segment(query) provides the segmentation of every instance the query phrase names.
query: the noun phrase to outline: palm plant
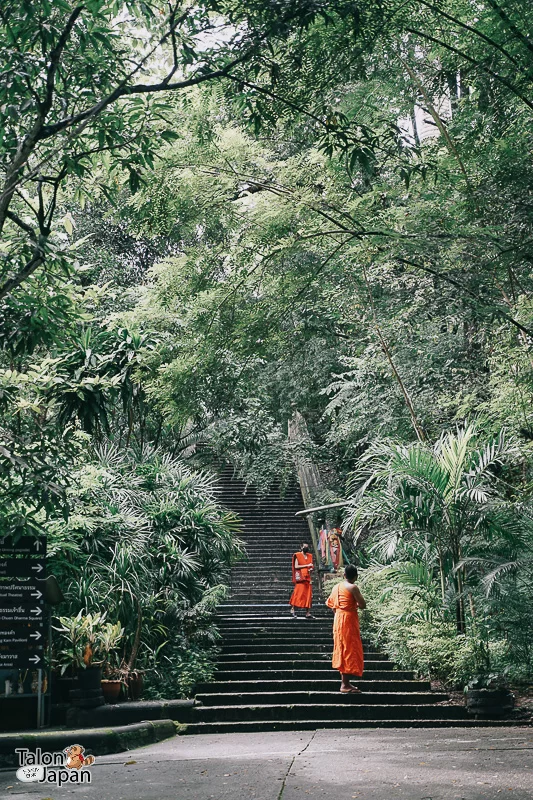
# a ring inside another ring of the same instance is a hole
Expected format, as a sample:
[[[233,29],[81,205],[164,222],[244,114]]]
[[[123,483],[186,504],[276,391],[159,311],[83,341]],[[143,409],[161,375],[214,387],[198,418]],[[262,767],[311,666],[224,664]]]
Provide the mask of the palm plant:
[[[506,460],[516,453],[516,446],[506,438],[504,431],[489,441],[481,442],[475,425],[467,424],[453,432],[445,434],[432,446],[422,442],[406,445],[391,441],[383,441],[372,444],[360,460],[358,468],[351,478],[352,493],[346,524],[355,528],[357,536],[364,526],[379,524],[382,529],[375,546],[389,559],[393,558],[400,542],[414,539],[427,542],[436,551],[442,603],[445,606],[447,587],[452,586],[455,598],[457,631],[465,632],[465,581],[468,569],[465,560],[470,548],[481,541],[487,543],[499,538],[514,538],[520,529],[520,516],[512,505],[505,500],[498,472]]]
[[[83,608],[85,614],[106,609],[110,617],[121,620],[125,630],[122,642],[122,672],[132,672],[137,662],[141,668],[151,668],[154,675],[163,674],[160,667],[167,664],[167,651],[188,645],[200,630],[211,635],[209,618],[213,604],[223,596],[229,568],[242,552],[237,518],[218,504],[215,477],[203,472],[194,472],[180,460],[146,446],[139,452],[121,450],[106,443],[95,452],[95,459],[84,465],[74,479],[71,500],[73,512],[68,521],[58,520],[50,539],[55,571],[64,587],[71,614]]]

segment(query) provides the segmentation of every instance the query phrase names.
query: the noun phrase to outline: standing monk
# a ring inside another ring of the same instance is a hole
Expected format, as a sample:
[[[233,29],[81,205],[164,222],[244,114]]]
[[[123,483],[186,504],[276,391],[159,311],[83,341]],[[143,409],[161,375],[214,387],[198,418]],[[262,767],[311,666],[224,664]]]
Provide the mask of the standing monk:
[[[340,566],[343,566],[342,541],[342,531],[338,524],[337,526],[330,530],[328,534],[328,539],[329,557],[335,571],[338,570]]]
[[[364,660],[357,608],[366,609],[366,603],[355,583],[357,579],[357,568],[352,565],[346,565],[344,573],[345,580],[334,587],[326,603],[335,613],[333,629],[334,647],[332,662],[332,667],[339,670],[341,675],[341,683],[340,692],[345,693],[359,693],[360,689],[350,683],[350,676],[361,677],[364,669]]]
[[[313,570],[313,559],[308,544],[304,543],[301,546],[301,551],[294,553],[292,560],[292,579],[294,587],[289,603],[291,607],[292,616],[296,618],[295,608],[303,608],[307,609],[306,617],[311,619],[312,615],[310,611],[312,603],[311,571]]]

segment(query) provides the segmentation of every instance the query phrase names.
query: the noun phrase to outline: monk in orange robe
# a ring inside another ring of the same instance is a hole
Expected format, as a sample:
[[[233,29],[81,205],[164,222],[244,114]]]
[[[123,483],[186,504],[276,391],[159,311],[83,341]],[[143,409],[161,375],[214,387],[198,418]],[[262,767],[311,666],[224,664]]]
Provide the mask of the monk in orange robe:
[[[335,616],[333,628],[334,648],[332,662],[332,667],[339,670],[341,677],[341,683],[340,692],[345,693],[359,693],[360,689],[350,683],[351,676],[362,677],[364,664],[363,648],[360,633],[358,614],[358,608],[366,609],[366,603],[359,589],[355,584],[357,577],[357,568],[352,565],[347,565],[344,574],[345,580],[335,586],[325,604],[334,610]]]
[[[301,551],[294,553],[292,560],[292,579],[294,587],[289,603],[291,607],[292,616],[296,617],[296,608],[303,608],[307,609],[306,617],[311,618],[312,593],[311,572],[313,569],[313,559],[308,544],[303,543],[301,547]]]

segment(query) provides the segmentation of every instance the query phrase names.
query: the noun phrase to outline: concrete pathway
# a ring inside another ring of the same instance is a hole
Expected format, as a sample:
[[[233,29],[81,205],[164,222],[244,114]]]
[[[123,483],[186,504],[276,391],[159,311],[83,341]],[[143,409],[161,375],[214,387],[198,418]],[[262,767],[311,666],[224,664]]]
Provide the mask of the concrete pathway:
[[[312,732],[206,735],[179,737],[123,754],[100,757],[92,768],[91,786],[62,786],[19,782],[13,772],[0,772],[0,799],[35,800],[67,798],[97,800],[299,800],[327,798],[338,800],[499,800],[533,800],[533,728],[507,728],[452,729],[322,730]]]

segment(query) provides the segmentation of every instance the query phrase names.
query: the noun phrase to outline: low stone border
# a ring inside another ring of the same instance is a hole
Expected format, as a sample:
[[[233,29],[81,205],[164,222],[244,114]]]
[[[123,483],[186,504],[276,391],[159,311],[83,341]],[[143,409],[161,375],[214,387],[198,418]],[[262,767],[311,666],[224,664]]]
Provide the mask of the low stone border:
[[[34,752],[38,747],[44,752],[58,752],[73,744],[81,744],[86,752],[99,756],[123,752],[145,745],[155,743],[174,736],[183,726],[169,719],[146,721],[110,728],[76,729],[0,734],[0,768],[18,768],[19,762],[15,749],[25,748]]]
[[[200,705],[193,699],[179,699],[177,700],[154,700],[127,702],[111,705],[105,704],[92,709],[70,707],[67,712],[66,723],[70,728],[91,728],[108,726],[113,727],[122,726],[150,720],[172,720],[182,723],[191,722],[191,713],[195,705]]]

